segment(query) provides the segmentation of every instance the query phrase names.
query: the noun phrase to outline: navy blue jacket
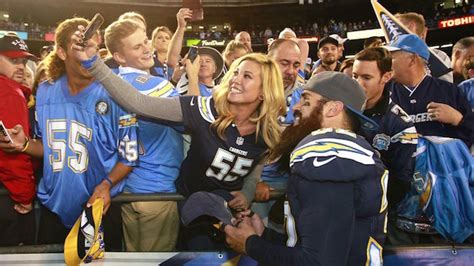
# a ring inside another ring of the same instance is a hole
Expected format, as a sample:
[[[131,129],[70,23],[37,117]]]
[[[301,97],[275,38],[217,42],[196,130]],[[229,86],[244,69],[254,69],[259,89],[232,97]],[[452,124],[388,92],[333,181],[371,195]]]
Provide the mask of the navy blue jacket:
[[[413,176],[415,164],[415,159],[414,154],[416,151],[418,140],[418,135],[409,115],[398,105],[390,101],[390,93],[388,89],[385,89],[381,98],[373,108],[364,110],[364,114],[379,124],[379,131],[366,130],[362,129],[360,133],[380,154],[383,162],[389,171],[389,186],[388,197],[389,205],[393,207],[398,203],[409,190]]]
[[[263,265],[363,265],[381,260],[385,229],[386,210],[387,206],[386,189],[388,174],[377,154],[366,140],[349,131],[337,129],[321,129],[304,138],[297,146],[291,155],[290,164],[291,174],[288,182],[287,201],[284,208],[287,237],[283,237],[266,228],[262,237],[254,235],[246,240],[246,253]],[[286,239],[286,245],[282,242]]]

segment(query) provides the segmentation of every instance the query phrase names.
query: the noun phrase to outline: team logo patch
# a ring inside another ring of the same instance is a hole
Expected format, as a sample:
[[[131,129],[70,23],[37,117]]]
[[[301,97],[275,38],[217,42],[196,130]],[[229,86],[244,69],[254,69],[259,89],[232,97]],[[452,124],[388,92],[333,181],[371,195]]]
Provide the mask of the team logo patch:
[[[244,141],[244,138],[242,137],[237,137],[236,142],[237,145],[243,145]]]
[[[143,75],[139,75],[136,79],[135,81],[139,83],[144,84],[149,80],[149,76]]]
[[[135,115],[129,114],[128,115],[124,115],[120,117],[119,122],[119,128],[124,128],[133,126],[137,126],[137,119]]]
[[[106,115],[109,110],[109,108],[108,103],[102,100],[100,100],[96,103],[95,108],[96,112],[101,115]]]
[[[374,147],[379,150],[388,150],[390,143],[391,139],[390,136],[383,134],[378,134],[374,137],[373,142],[373,147]]]

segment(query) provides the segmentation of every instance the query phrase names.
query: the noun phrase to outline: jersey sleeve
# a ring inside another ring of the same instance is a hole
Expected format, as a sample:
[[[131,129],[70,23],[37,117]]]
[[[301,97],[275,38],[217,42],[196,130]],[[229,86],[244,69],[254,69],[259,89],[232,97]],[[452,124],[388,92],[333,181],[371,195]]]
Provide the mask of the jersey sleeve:
[[[248,238],[246,242],[246,251],[248,255],[256,260],[263,265],[344,265],[348,264],[348,256],[352,242],[353,232],[355,226],[354,205],[354,192],[353,183],[316,182],[318,184],[310,184],[314,182],[307,182],[309,195],[301,195],[309,200],[318,204],[307,205],[308,208],[303,209],[298,222],[298,242],[301,244],[293,247],[270,242],[266,239],[255,235]]]
[[[133,166],[137,165],[138,155],[138,124],[136,116],[133,114],[122,112],[119,118],[118,138],[119,137],[118,143],[119,157],[119,162],[129,166]]]
[[[127,80],[136,88],[143,94],[153,97],[170,97],[179,96],[179,94],[175,88],[168,80],[158,77],[147,75],[125,75],[125,79]]]
[[[391,142],[390,147],[388,151],[387,157],[391,159],[387,166],[390,171],[390,177],[398,179],[405,182],[409,182],[412,180],[415,164],[415,154],[417,146],[418,140],[418,135],[416,130],[413,125],[408,125],[410,126],[403,129],[391,137]]]
[[[290,167],[292,170],[292,174],[298,174],[307,179],[321,181],[345,182],[354,181],[364,177],[369,174],[375,164],[374,155],[373,151],[356,142],[357,138],[354,137],[353,140],[345,139],[335,136],[331,133],[320,136],[310,136],[303,140],[303,144],[298,146],[292,153],[290,159]],[[351,169],[357,169],[357,172],[351,172]]]
[[[186,130],[191,132],[196,130],[200,127],[204,125],[210,125],[216,120],[215,115],[213,110],[214,106],[214,102],[211,97],[193,96],[181,96],[180,99],[181,107],[183,115],[183,123]]]

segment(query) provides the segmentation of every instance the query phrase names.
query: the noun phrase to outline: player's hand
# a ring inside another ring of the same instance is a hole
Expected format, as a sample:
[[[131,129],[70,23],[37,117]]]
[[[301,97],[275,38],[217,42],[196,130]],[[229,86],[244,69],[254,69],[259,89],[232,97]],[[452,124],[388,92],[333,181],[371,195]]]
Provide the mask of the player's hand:
[[[6,130],[9,134],[13,141],[14,142],[10,142],[9,138],[5,136],[2,134],[0,134],[0,149],[8,153],[17,153],[22,151],[26,140],[26,136],[22,126],[18,124],[12,128]]]
[[[432,120],[447,124],[453,125],[454,126],[458,126],[461,121],[463,117],[463,115],[458,111],[452,107],[446,104],[433,102],[430,102],[427,106],[428,113],[429,113]]]
[[[85,45],[83,44],[84,32],[85,28],[80,24],[77,29],[71,37],[72,43],[72,48],[73,54],[78,60],[83,61],[89,60],[91,58],[95,55],[98,55],[99,49],[100,40],[100,36],[96,33],[92,38],[86,41]]]
[[[248,201],[242,192],[238,191],[232,191],[231,193],[234,197],[232,200],[228,202],[229,207],[237,211],[242,211],[248,209],[249,205],[249,203]]]
[[[192,17],[192,10],[187,8],[180,8],[176,16],[177,18],[177,23],[179,28],[185,28],[187,24],[187,21],[191,19]]]
[[[262,181],[262,182],[257,183],[255,194],[255,201],[268,201],[270,197],[270,192],[274,189],[269,186],[269,185]]]
[[[233,225],[236,226],[246,218],[249,218],[253,228],[258,235],[260,236],[262,235],[265,228],[263,221],[260,216],[249,209],[238,213],[234,214],[234,218],[231,220]]]
[[[245,246],[247,238],[253,235],[257,235],[252,225],[250,218],[246,217],[239,223],[237,227],[231,226],[229,225],[225,226],[224,231],[226,234],[226,242],[231,248],[237,252],[242,254],[246,254],[246,246]]]
[[[111,200],[110,193],[111,185],[108,181],[104,180],[100,183],[100,184],[96,186],[92,195],[89,199],[87,203],[87,207],[93,206],[92,205],[96,199],[101,198],[104,200],[104,209],[103,214],[105,215],[108,210],[110,206]]]

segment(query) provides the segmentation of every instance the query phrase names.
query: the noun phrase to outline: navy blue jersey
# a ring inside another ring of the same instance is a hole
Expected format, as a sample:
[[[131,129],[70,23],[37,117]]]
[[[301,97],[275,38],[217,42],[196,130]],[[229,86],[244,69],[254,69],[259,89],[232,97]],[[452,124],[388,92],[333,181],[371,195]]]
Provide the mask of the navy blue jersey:
[[[151,75],[163,78],[167,80],[171,80],[174,70],[174,69],[170,67],[166,64],[161,63],[156,56],[155,54],[154,57],[154,66],[150,69],[150,73]]]
[[[468,147],[471,147],[474,129],[474,116],[468,101],[465,95],[458,87],[453,84],[427,75],[417,87],[413,88],[409,88],[401,84],[393,82],[389,84],[392,100],[409,114],[419,134],[426,136],[440,136],[460,139],[465,142]],[[432,120],[427,110],[427,105],[431,102],[443,103],[452,107],[458,111],[463,115],[463,120],[459,126],[453,126]]]
[[[53,83],[44,82],[39,86],[36,105],[36,136],[42,139],[44,154],[44,174],[38,186],[38,197],[42,204],[59,216],[66,227],[72,227],[74,223],[82,212],[83,206],[91,196],[96,186],[104,180],[115,165],[119,162],[131,166],[135,165],[138,157],[137,136],[137,121],[134,115],[129,114],[113,101],[109,95],[99,82],[94,82],[74,96],[70,92],[66,76],[62,76]],[[113,197],[123,186],[123,182],[114,186],[111,192]]]
[[[211,97],[191,96],[184,96],[180,98],[183,117],[183,121],[186,131],[190,133],[192,140],[188,154],[182,164],[179,176],[176,182],[176,187],[178,192],[187,195],[197,191],[212,191],[218,189],[223,189],[231,191],[241,189],[243,184],[243,180],[257,164],[267,148],[263,140],[257,137],[255,133],[245,136],[241,136],[237,128],[231,124],[225,131],[225,139],[221,139],[211,124],[216,120],[217,112],[214,107],[214,101]]]
[[[267,228],[264,237],[252,236],[246,241],[246,250],[249,255],[263,265],[373,265],[382,263],[382,245],[384,240],[387,202],[386,193],[388,174],[378,155],[366,140],[349,131],[336,129],[322,129],[312,133],[300,142],[291,154],[290,163],[291,174],[288,183],[287,195],[288,199],[284,206],[287,237],[285,246],[268,243],[264,238],[270,235]]]
[[[383,162],[386,166],[390,173],[388,199],[390,204],[396,205],[409,190],[409,185],[413,178],[415,163],[415,159],[414,154],[416,151],[418,139],[418,135],[409,115],[398,105],[390,101],[388,88],[386,89],[378,103],[373,108],[364,110],[365,115],[375,121],[380,126],[378,131],[367,130],[361,129],[361,134],[380,154]]]

